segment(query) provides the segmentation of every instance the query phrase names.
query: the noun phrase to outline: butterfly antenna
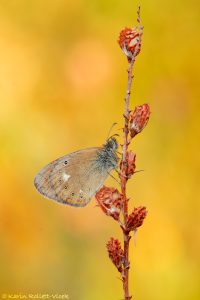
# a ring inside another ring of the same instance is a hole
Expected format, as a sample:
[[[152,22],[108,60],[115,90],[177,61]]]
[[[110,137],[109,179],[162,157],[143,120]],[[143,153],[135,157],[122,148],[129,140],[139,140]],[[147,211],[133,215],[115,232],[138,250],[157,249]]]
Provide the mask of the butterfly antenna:
[[[108,140],[110,136],[111,132],[113,128],[113,127],[117,125],[117,123],[113,123],[110,129],[109,130],[107,137],[106,141],[107,140]]]

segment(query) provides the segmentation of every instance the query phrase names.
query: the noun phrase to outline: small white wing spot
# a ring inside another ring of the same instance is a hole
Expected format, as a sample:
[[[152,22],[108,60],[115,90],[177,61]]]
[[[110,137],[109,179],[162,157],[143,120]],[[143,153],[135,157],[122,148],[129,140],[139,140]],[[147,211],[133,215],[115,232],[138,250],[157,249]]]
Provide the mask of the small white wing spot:
[[[63,179],[65,182],[68,181],[68,180],[71,176],[65,173],[63,173]]]

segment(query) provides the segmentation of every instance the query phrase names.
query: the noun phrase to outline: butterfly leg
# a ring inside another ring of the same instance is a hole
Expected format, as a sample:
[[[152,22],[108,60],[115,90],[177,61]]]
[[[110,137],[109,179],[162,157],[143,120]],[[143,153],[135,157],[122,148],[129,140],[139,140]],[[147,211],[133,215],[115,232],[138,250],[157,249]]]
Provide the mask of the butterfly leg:
[[[117,168],[114,168],[114,169],[119,177],[120,177],[121,173]]]
[[[121,157],[122,153],[118,151],[117,151],[115,152],[118,153]]]
[[[112,174],[108,172],[109,175],[120,185],[122,185],[120,183]]]

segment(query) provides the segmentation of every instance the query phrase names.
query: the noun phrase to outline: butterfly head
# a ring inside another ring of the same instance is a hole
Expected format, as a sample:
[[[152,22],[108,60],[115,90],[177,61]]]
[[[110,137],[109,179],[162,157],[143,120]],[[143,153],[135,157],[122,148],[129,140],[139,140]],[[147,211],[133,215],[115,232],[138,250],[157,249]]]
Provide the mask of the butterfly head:
[[[105,145],[105,149],[108,151],[113,151],[115,152],[118,148],[118,143],[115,137],[111,136],[107,141]]]

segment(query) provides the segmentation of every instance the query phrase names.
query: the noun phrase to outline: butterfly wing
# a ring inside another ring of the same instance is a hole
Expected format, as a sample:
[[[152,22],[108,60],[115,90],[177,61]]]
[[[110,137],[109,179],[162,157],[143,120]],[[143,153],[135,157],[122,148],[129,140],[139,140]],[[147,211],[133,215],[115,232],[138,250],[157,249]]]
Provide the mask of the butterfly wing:
[[[109,169],[99,167],[98,155],[97,155],[101,148],[88,148],[90,149],[81,150],[62,157],[52,162],[42,169],[36,176],[34,182],[36,189],[43,195],[48,198],[64,204],[68,204],[72,206],[82,207],[88,204],[92,198],[101,187],[108,176]]]

